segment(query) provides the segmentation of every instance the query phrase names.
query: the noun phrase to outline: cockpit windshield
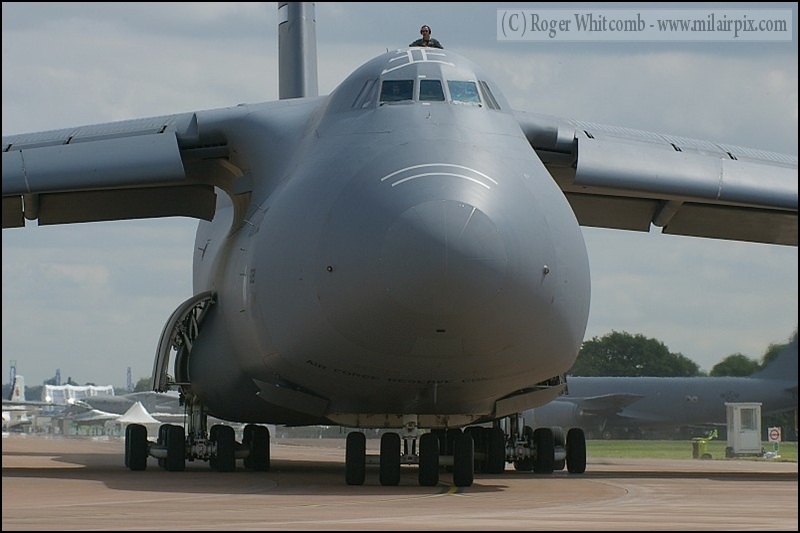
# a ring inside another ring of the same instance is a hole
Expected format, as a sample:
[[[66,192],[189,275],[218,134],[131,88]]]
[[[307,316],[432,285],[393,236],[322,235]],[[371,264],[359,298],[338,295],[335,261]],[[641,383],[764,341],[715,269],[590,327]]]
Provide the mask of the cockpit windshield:
[[[442,84],[440,80],[422,79],[424,80],[420,80],[420,84],[419,101],[444,101],[445,99]]]
[[[328,108],[332,113],[349,109],[365,110],[386,107],[416,105],[439,107],[443,111],[445,105],[501,111],[507,103],[488,79],[470,62],[454,53],[442,50],[412,47],[407,49],[399,49],[378,57],[364,65],[345,80],[337,89],[331,104]]]
[[[397,102],[407,100],[412,100],[413,96],[413,80],[385,80],[382,84],[380,96],[380,102]]]
[[[456,103],[469,103],[480,104],[480,98],[476,83],[472,81],[466,81],[448,80],[447,82],[452,101]]]

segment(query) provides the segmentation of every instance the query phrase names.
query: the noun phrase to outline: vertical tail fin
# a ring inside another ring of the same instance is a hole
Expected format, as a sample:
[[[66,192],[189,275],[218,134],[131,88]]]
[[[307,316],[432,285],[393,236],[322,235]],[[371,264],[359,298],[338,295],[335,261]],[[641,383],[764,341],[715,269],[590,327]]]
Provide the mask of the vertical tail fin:
[[[285,99],[318,96],[317,61],[316,26],[314,7],[314,3],[298,2],[278,2],[279,20],[278,36],[279,40],[279,99]]]
[[[26,401],[24,379],[21,375],[16,375],[13,382],[12,387],[10,401],[19,401],[23,402]]]
[[[761,370],[753,374],[752,377],[756,377],[764,379],[779,379],[788,380],[792,378],[797,379],[798,375],[798,341],[796,336],[770,363]]]

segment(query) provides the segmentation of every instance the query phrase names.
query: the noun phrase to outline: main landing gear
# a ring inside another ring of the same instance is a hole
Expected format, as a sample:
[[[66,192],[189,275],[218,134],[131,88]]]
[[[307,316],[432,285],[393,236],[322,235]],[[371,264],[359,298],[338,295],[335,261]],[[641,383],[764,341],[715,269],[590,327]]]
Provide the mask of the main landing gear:
[[[146,470],[148,457],[158,458],[158,467],[168,471],[184,471],[186,461],[202,460],[208,461],[211,468],[220,472],[231,472],[236,469],[236,459],[243,459],[245,468],[258,471],[267,471],[270,467],[270,435],[267,427],[251,424],[245,426],[242,443],[236,442],[234,428],[224,425],[212,425],[207,437],[190,434],[186,435],[182,426],[170,424],[165,424],[159,427],[158,437],[155,442],[148,439],[146,426],[138,424],[131,424],[126,427],[125,440],[125,466],[131,470]]]
[[[188,407],[188,432],[180,425],[164,424],[159,427],[158,436],[155,442],[148,440],[147,430],[145,426],[140,424],[131,424],[126,427],[125,438],[125,466],[132,470],[146,470],[148,457],[157,458],[159,467],[169,471],[184,471],[186,461],[202,460],[208,461],[211,468],[220,472],[231,472],[236,469],[236,459],[243,459],[245,468],[258,471],[267,471],[270,467],[270,433],[267,427],[250,423],[244,427],[242,443],[236,442],[234,429],[230,426],[218,424],[213,426],[207,431],[207,415],[200,401],[190,393],[185,396]]]
[[[516,470],[547,474],[565,469],[572,474],[584,473],[586,468],[586,441],[584,433],[580,428],[572,428],[565,434],[561,427],[533,429],[524,425],[520,415],[495,422],[492,427],[470,426],[464,429],[435,429],[426,433],[420,433],[414,421],[407,422],[401,433],[389,432],[381,436],[379,456],[371,456],[366,454],[366,436],[360,432],[350,432],[346,439],[345,480],[348,485],[362,485],[366,480],[366,464],[378,464],[380,485],[392,486],[400,483],[402,464],[418,464],[418,481],[421,486],[434,486],[438,484],[440,471],[452,472],[453,484],[459,487],[472,486],[475,472],[498,474],[504,473],[506,464],[511,462]]]

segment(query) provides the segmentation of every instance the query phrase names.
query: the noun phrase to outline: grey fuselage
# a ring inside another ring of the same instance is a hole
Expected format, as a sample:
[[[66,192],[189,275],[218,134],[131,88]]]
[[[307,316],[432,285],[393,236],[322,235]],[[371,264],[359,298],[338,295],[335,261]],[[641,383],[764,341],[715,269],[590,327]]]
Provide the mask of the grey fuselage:
[[[193,347],[188,369],[193,386],[213,416],[239,421],[294,424],[339,421],[357,424],[359,415],[405,415],[414,414],[492,416],[497,400],[567,372],[575,360],[586,328],[590,296],[588,259],[581,231],[568,202],[527,141],[500,90],[471,63],[453,52],[412,48],[386,53],[357,69],[328,97],[306,98],[197,113],[198,129],[206,136],[215,131],[231,147],[231,161],[244,174],[237,179],[246,204],[221,193],[214,221],[199,224],[194,261],[194,293],[213,290],[217,297]],[[471,80],[481,87],[482,103],[455,103],[448,91],[445,101],[419,102],[419,80]],[[384,80],[413,80],[413,99],[380,104],[378,88]],[[298,402],[271,402],[267,388]],[[495,102],[486,102],[489,89]]]
[[[764,415],[773,414],[797,409],[797,372],[793,376],[789,375],[779,379],[756,376],[748,377],[703,377],[681,378],[651,377],[568,377],[569,396],[564,396],[549,404],[526,413],[526,421],[538,426],[580,427],[586,430],[593,430],[617,426],[662,429],[696,425],[726,424],[726,402],[757,402],[762,404],[761,411]],[[596,398],[611,394],[640,396],[614,415],[593,411],[590,402],[586,402],[585,398]]]

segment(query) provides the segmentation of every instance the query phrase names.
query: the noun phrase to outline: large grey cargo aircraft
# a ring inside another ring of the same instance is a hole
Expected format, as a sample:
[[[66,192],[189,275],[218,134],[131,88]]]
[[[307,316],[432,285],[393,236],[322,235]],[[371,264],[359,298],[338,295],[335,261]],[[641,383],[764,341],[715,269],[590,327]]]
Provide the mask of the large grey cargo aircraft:
[[[241,457],[247,469],[269,469],[269,433],[264,424],[350,426],[345,453],[345,483],[364,484],[368,462],[378,463],[380,484],[398,485],[403,464],[417,464],[421,486],[438,484],[440,466],[451,466],[455,486],[471,486],[476,470],[499,474],[509,462],[519,469],[548,474],[562,464],[573,474],[586,469],[585,433],[577,427],[566,432],[528,425],[523,412],[554,400],[566,387],[565,375],[575,360],[586,330],[590,298],[589,262],[580,226],[649,231],[654,224],[664,233],[797,247],[797,158],[781,154],[512,110],[501,90],[479,66],[454,51],[411,47],[388,51],[360,66],[328,96],[317,95],[315,23],[311,4],[280,3],[278,101],[3,137],[3,228],[22,228],[26,220],[52,224],[182,216],[198,218],[193,271],[194,296],[178,306],[163,329],[153,368],[154,390],[178,389],[190,410],[188,428],[168,425],[149,443],[144,426],[127,426],[125,462],[131,470],[144,470],[151,455],[168,470],[184,470],[186,460],[207,460],[215,470],[231,471]],[[362,428],[386,428],[377,458],[368,457]],[[239,444],[229,426],[207,426],[207,416],[248,424]]]
[[[726,424],[726,402],[760,402],[762,414],[767,415],[798,410],[798,347],[796,337],[766,367],[750,376],[742,377],[600,377],[567,376],[568,393],[547,404],[525,413],[525,420],[534,426],[579,427],[589,434],[606,438],[638,437],[645,431],[687,428],[708,428]]]

